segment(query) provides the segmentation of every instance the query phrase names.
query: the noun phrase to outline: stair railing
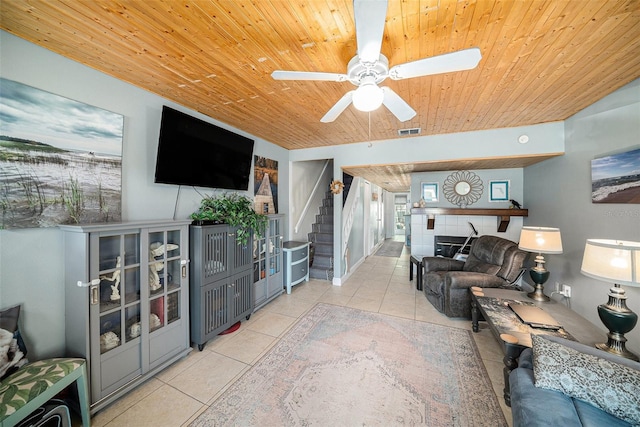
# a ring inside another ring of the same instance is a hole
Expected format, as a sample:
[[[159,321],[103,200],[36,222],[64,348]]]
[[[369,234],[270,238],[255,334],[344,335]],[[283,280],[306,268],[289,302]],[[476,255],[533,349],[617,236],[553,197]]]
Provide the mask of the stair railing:
[[[322,170],[318,177],[314,186],[303,209],[301,214],[294,228],[294,233],[298,233],[298,230],[301,224],[304,219],[309,208],[310,208],[311,202],[318,188],[326,170],[331,160],[326,160]]]
[[[352,191],[349,191],[343,207],[342,220],[342,256],[345,256],[351,231],[352,230],[357,204],[360,197],[360,187],[362,179],[361,177],[354,177],[351,187]]]

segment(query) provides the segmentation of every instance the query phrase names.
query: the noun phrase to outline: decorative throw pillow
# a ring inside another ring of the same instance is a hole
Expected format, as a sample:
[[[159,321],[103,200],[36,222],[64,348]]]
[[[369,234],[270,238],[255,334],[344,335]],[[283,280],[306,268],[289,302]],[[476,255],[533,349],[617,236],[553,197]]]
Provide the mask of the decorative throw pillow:
[[[539,335],[532,335],[533,361],[534,378],[536,387],[555,390],[569,396],[589,403],[608,413],[633,424],[640,424],[640,407],[637,400],[640,395],[640,363],[625,359],[585,345],[555,337]]]
[[[0,328],[0,380],[7,376],[15,370],[14,367],[19,367],[24,359],[23,358],[23,354],[18,347],[17,340],[12,332]]]
[[[0,310],[0,380],[14,372],[20,367],[27,363],[27,350],[18,327],[18,321],[20,310],[20,305]]]

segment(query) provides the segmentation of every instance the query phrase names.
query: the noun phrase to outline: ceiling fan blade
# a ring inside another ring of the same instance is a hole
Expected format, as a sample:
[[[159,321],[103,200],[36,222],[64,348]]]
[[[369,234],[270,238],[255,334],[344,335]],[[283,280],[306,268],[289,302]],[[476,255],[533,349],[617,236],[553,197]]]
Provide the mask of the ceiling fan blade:
[[[353,90],[346,93],[322,118],[320,121],[324,123],[332,122],[351,104],[352,100],[353,94],[356,90]]]
[[[275,70],[271,75],[274,80],[299,80],[322,81],[327,81],[342,82],[348,80],[348,76],[345,74],[318,72],[292,71]]]
[[[354,10],[358,55],[362,62],[374,62],[379,59],[387,11],[387,0],[354,0]]]
[[[394,114],[399,121],[404,122],[411,119],[417,114],[415,110],[408,104],[396,93],[392,89],[388,87],[382,87],[384,94],[383,103],[389,110],[393,114]]]
[[[396,80],[459,71],[476,68],[482,56],[479,48],[476,47],[467,49],[423,59],[394,66],[389,71],[389,75],[391,79]]]

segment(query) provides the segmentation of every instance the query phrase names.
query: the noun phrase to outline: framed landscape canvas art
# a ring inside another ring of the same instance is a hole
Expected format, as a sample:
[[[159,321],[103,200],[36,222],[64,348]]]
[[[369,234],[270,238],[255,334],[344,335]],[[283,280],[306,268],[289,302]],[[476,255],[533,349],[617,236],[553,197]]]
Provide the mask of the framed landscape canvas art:
[[[266,214],[273,214],[278,213],[278,162],[261,156],[254,156],[254,209],[257,213]]]
[[[59,224],[90,223],[117,221],[121,220],[121,170],[123,127],[123,116],[13,81],[0,78],[0,227],[6,229],[44,227],[53,227]]]
[[[591,163],[592,185],[592,203],[625,203],[640,204],[640,147],[621,153],[593,159]]]

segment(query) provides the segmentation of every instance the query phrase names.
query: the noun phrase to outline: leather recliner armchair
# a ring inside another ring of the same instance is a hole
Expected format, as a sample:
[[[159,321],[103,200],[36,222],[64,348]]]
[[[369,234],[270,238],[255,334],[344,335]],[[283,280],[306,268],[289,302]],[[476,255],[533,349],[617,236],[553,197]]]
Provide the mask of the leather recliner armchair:
[[[477,238],[472,244],[466,261],[440,257],[423,257],[422,262],[424,272],[422,276],[423,290],[426,297],[436,309],[449,317],[458,317],[471,318],[471,298],[469,289],[471,286],[501,288],[516,288],[515,284],[524,272],[523,264],[528,254],[518,248],[517,244],[509,240],[489,235],[485,235]]]

